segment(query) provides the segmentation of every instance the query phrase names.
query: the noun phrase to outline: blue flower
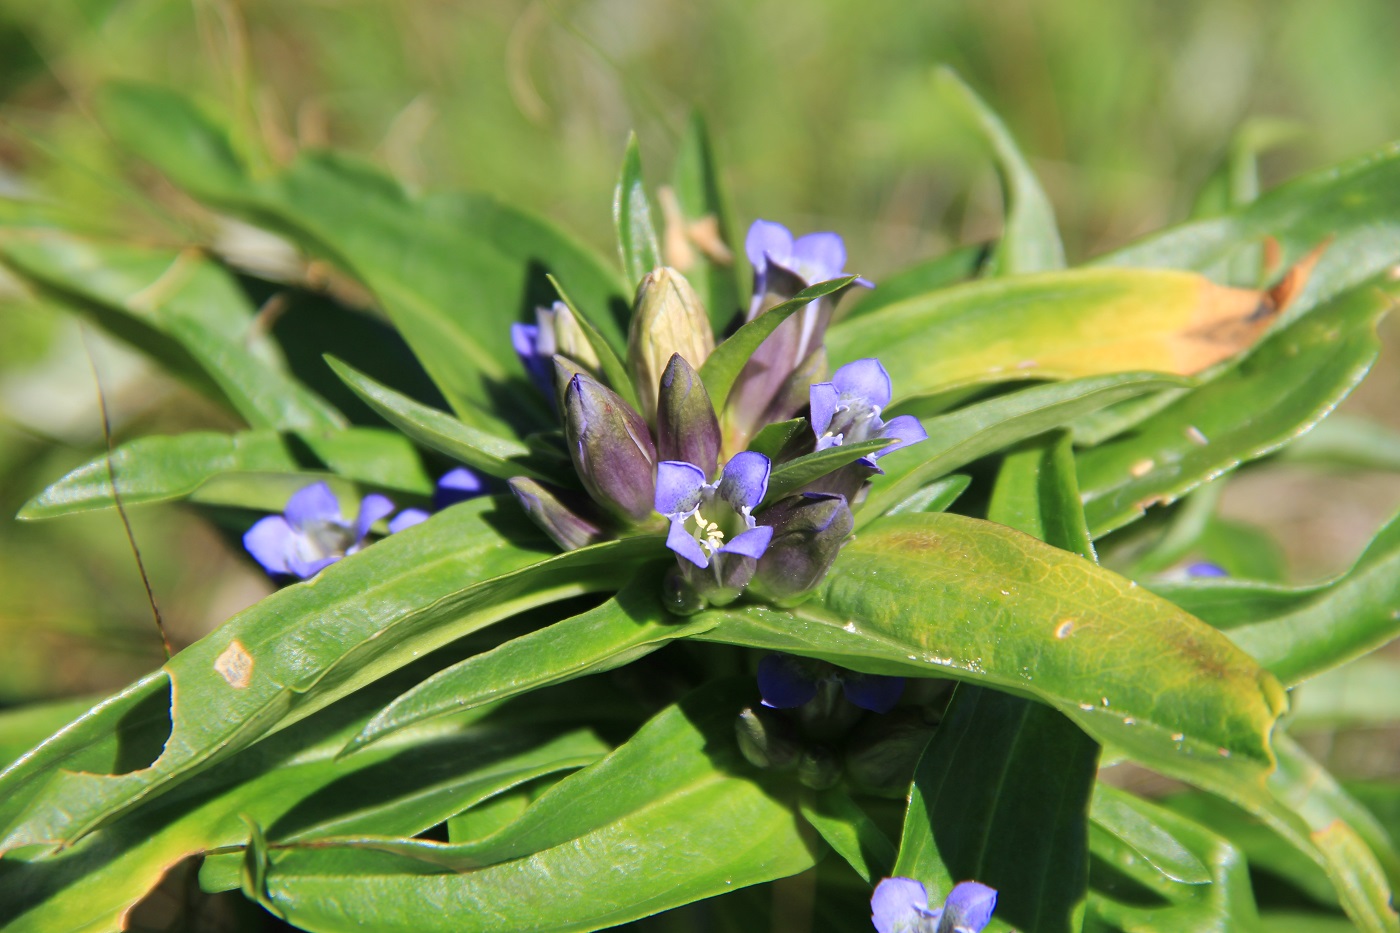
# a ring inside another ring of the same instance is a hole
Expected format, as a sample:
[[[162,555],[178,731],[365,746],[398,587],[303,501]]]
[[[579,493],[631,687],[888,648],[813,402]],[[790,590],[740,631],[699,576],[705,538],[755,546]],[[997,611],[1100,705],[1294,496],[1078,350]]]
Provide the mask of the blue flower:
[[[244,546],[269,574],[285,574],[308,579],[328,565],[360,549],[373,524],[393,512],[395,507],[390,499],[378,494],[366,495],[361,502],[358,516],[353,524],[342,517],[338,500],[325,482],[318,482],[295,492],[288,501],[283,515],[268,516],[258,521],[243,537]]]
[[[710,483],[700,466],[682,461],[662,461],[657,465],[655,510],[671,521],[666,544],[678,557],[682,573],[697,591],[715,603],[736,596],[752,577],[759,558],[765,553],[774,533],[770,526],[757,526],[751,511],[760,504],[766,493],[771,464],[767,456],[747,450],[735,455],[725,466],[718,481]],[[694,571],[709,571],[701,576]]]
[[[441,511],[449,506],[481,495],[485,491],[483,482],[475,473],[464,467],[458,467],[442,475],[437,482],[434,491],[434,511]],[[403,510],[390,521],[388,527],[390,533],[396,533],[426,521],[431,516],[428,511],[416,508],[408,508]]]
[[[1188,578],[1217,578],[1228,577],[1230,573],[1217,564],[1209,562],[1196,562],[1186,567],[1185,572]]]
[[[800,658],[790,655],[775,653],[766,656],[760,661],[757,679],[764,706],[781,709],[800,707],[815,698],[823,682],[832,681],[839,683],[847,700],[854,705],[876,713],[887,713],[896,705],[902,694],[905,682],[903,677],[866,674],[841,669],[824,662]]]
[[[747,256],[754,271],[753,303],[749,313],[749,320],[757,316],[764,296],[774,284],[773,280],[785,273],[800,280],[803,287],[849,275],[844,269],[847,256],[842,237],[834,232],[817,232],[795,238],[783,224],[759,219],[752,224],[746,237],[745,247]],[[860,277],[855,283],[873,289],[873,283]]]
[[[903,414],[885,423],[879,415],[892,399],[891,377],[877,359],[867,358],[847,364],[836,371],[830,382],[813,384],[810,389],[810,422],[816,437],[816,447],[818,451],[848,443],[855,443],[876,438],[888,438],[897,442],[873,454],[860,458],[861,463],[878,470],[876,461],[894,450],[927,439],[927,434],[917,417]]]
[[[952,890],[941,907],[931,909],[927,892],[923,884],[909,877],[884,878],[877,886],[871,898],[872,921],[878,933],[980,933],[989,922],[996,905],[997,891],[973,880],[959,883]]]

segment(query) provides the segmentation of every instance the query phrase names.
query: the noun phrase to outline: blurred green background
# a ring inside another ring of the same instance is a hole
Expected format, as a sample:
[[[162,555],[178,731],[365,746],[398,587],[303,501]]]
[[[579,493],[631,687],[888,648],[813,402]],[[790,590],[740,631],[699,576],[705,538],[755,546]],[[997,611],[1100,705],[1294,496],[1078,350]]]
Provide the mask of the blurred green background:
[[[229,113],[273,161],[306,146],[334,145],[369,155],[414,189],[481,189],[550,217],[611,256],[611,192],[627,131],[638,131],[650,176],[663,180],[692,106],[708,116],[739,225],[761,215],[802,230],[836,229],[847,237],[852,268],[875,278],[955,245],[995,236],[1000,216],[999,188],[979,143],[931,91],[932,67],[950,63],[1003,114],[1055,202],[1072,262],[1186,217],[1196,192],[1247,124],[1278,141],[1260,159],[1263,186],[1400,139],[1395,49],[1400,46],[1400,5],[1391,0],[1101,0],[941,2],[563,2],[447,2],[443,0],[0,0],[0,197],[53,198],[96,228],[179,244],[187,203],[150,171],[122,160],[89,114],[92,92],[115,76],[172,83]],[[114,513],[23,525],[9,519],[28,497],[102,448],[93,376],[75,322],[0,278],[0,641],[0,704],[116,687],[160,660],[159,643],[125,536]],[[1223,512],[1274,531],[1291,580],[1311,580],[1343,568],[1400,501],[1400,478],[1371,471],[1324,479],[1302,467],[1264,464],[1231,481]],[[131,513],[157,596],[177,643],[187,643],[271,588],[203,519],[179,507],[156,507]],[[113,340],[88,334],[118,439],[232,422]],[[1397,321],[1389,323],[1382,363],[1348,410],[1400,425]]]

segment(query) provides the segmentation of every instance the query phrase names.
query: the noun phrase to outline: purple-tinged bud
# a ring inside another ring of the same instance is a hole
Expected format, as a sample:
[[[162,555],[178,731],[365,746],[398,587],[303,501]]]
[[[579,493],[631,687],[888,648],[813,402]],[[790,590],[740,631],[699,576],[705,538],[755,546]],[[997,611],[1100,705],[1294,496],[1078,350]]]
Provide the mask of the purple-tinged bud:
[[[906,796],[918,761],[936,727],[924,721],[922,714],[918,709],[905,709],[884,716],[867,718],[845,751],[845,764],[847,773],[857,791],[894,799]]]
[[[736,739],[742,754],[752,764],[760,768],[776,770],[789,770],[796,767],[802,751],[797,739],[794,727],[787,719],[771,710],[760,707],[743,709],[735,722]]]
[[[652,516],[655,493],[656,453],[645,420],[618,395],[585,373],[577,373],[569,381],[563,396],[564,424],[570,455],[581,481],[594,500],[609,511],[632,523],[642,523]]]
[[[628,362],[647,421],[655,421],[659,386],[662,375],[673,355],[678,354],[693,367],[701,366],[714,348],[714,338],[709,318],[699,298],[683,275],[670,267],[659,267],[646,275],[639,286],[628,341]]]
[[[805,493],[783,499],[756,516],[757,523],[774,528],[773,539],[768,549],[759,560],[753,584],[755,591],[770,601],[783,606],[794,605],[809,595],[825,576],[854,526],[853,516],[844,496],[819,493]]]
[[[719,423],[709,396],[698,374],[681,355],[674,353],[661,377],[657,414],[657,449],[660,460],[684,461],[700,467],[707,479],[713,477],[717,469],[721,442]]]
[[[535,308],[536,324],[513,324],[511,330],[512,342],[517,353],[531,378],[546,395],[550,395],[550,361],[556,353],[580,361],[590,370],[596,372],[600,366],[597,355],[568,306],[563,301],[556,301],[551,308]]]
[[[550,311],[554,333],[555,352],[577,361],[592,372],[598,372],[601,366],[598,356],[582,327],[567,304],[557,300]]]
[[[577,549],[604,540],[607,536],[598,524],[585,518],[565,504],[554,491],[530,478],[517,477],[509,480],[509,486],[526,513],[538,527],[565,551]]]

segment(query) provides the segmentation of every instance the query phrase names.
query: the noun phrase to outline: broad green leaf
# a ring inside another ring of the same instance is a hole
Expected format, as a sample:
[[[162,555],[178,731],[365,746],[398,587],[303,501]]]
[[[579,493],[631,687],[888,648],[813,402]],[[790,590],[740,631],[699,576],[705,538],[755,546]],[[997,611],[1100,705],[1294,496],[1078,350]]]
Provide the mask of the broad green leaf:
[[[1365,375],[1377,355],[1376,321],[1388,310],[1400,285],[1388,283],[1354,290],[1332,300],[1264,340],[1247,359],[1214,380],[1180,398],[1129,435],[1083,452],[1079,458],[1079,478],[1089,522],[1096,538],[1131,521],[1152,504],[1170,502],[1187,491],[1249,459],[1260,457],[1307,431],[1346,397]]]
[[[1229,629],[1229,636],[1290,686],[1349,662],[1400,635],[1400,516],[1396,517],[1379,533],[1351,570],[1304,604],[1282,614]]]
[[[955,412],[921,420],[929,439],[892,452],[880,461],[886,475],[875,477],[868,497],[857,515],[857,527],[867,525],[938,478],[975,460],[1033,436],[1061,426],[1083,414],[1125,399],[1174,385],[1173,378],[1151,374],[1129,373],[1026,388],[965,407]]]
[[[922,262],[882,279],[875,290],[862,292],[862,297],[839,320],[846,321],[867,315],[886,306],[958,284],[974,277],[987,258],[989,247],[982,243],[955,248],[937,257]]]
[[[331,478],[324,471],[358,482],[419,495],[431,494],[433,486],[412,446],[399,434],[372,428],[353,428],[316,435],[309,432],[281,434],[271,431],[249,431],[232,435],[210,432],[140,438],[117,447],[111,454],[111,474],[105,454],[73,470],[26,503],[17,517],[26,520],[50,518],[71,513],[113,507],[112,473],[125,505],[132,505],[194,497],[206,502],[280,511],[290,493],[316,480]],[[241,476],[254,480],[282,478],[281,482],[251,484],[252,496],[235,483],[215,490],[216,482]],[[349,511],[353,505],[346,500],[341,505]]]
[[[620,255],[627,283],[635,290],[644,276],[663,263],[644,182],[638,142],[635,133],[629,137],[615,193],[613,210]]]
[[[210,387],[254,428],[325,430],[344,426],[344,418],[331,406],[288,374],[277,346],[254,328],[255,309],[226,269],[194,252],[89,242],[54,231],[6,231],[0,238],[0,261],[60,300],[90,315],[100,326],[161,360],[164,365],[201,388]]]
[[[465,424],[451,415],[417,402],[379,383],[340,360],[328,356],[327,362],[340,378],[378,414],[412,440],[445,454],[489,475],[507,479],[521,475],[553,482],[557,478],[531,461],[531,448],[512,438],[501,437]]]
[[[673,236],[684,237],[685,253],[694,257],[695,266],[681,269],[701,298],[716,333],[723,333],[740,309],[740,292],[732,253],[734,241],[728,206],[706,121],[698,110],[693,112],[678,151],[673,171],[675,192],[680,210],[681,229],[673,230],[672,218],[666,217],[665,250],[669,261]],[[730,253],[727,262],[719,248]]]
[[[418,840],[361,840],[361,844],[265,850],[265,869],[251,874],[257,897],[296,924],[318,930],[360,929],[507,933],[512,930],[597,930],[749,885],[800,873],[815,862],[792,809],[747,775],[752,771],[739,757],[733,739],[733,719],[741,703],[731,690],[708,688],[659,714],[609,757],[558,783],[511,825],[479,844],[454,845]],[[421,874],[425,861],[483,866],[470,871]],[[402,853],[395,860],[375,849]],[[347,871],[355,875],[353,884],[344,884]]]
[[[735,382],[755,350],[789,316],[803,309],[811,302],[847,287],[856,280],[855,275],[808,286],[790,300],[778,305],[739,328],[736,332],[717,346],[701,367],[700,374],[710,398],[723,407],[722,399],[727,401]]]
[[[619,585],[636,557],[654,556],[660,543],[648,536],[603,544],[556,556],[511,500],[484,497],[443,510],[422,524],[391,536],[328,567],[310,581],[281,590],[238,615],[170,660],[162,670],[173,691],[172,730],[163,752],[151,767],[121,776],[60,770],[93,732],[111,728],[126,710],[122,702],[80,721],[68,735],[0,777],[0,825],[7,827],[0,848],[70,844],[142,799],[174,786],[217,759],[301,718],[429,651],[530,607]]]
[[[999,276],[1024,274],[1065,268],[1065,258],[1052,205],[1006,127],[995,113],[952,69],[941,67],[935,72],[935,86],[945,100],[958,111],[962,117],[982,135],[994,152],[1007,208],[1003,233],[991,256],[989,274]]]
[[[104,829],[47,858],[29,859],[8,855],[0,872],[0,925],[8,931],[117,930],[130,907],[157,885],[168,868],[185,858],[245,841],[245,816],[267,825],[273,838],[311,839],[343,827],[373,827],[376,831],[409,834],[422,831],[484,795],[543,773],[578,769],[609,751],[588,729],[564,731],[533,709],[530,721],[508,715],[508,708],[437,723],[345,763],[336,759],[336,750],[393,691],[393,683],[375,686],[225,760],[219,768],[207,770],[164,798],[142,804]],[[217,882],[218,867],[236,856],[213,856],[210,881]],[[226,881],[205,888],[225,889]]]
[[[1066,714],[1088,733],[1169,774],[1191,771],[1191,780],[1229,781],[1237,769],[1259,775],[1272,765],[1267,737],[1285,702],[1278,682],[1221,634],[1132,583],[1077,556],[990,522],[945,513],[896,515],[857,535],[844,549],[816,598],[787,612],[760,606],[715,610],[716,628],[694,637],[810,656],[869,673],[952,677],[1037,698]]]
[[[875,438],[848,445],[841,445],[802,456],[780,464],[771,470],[765,502],[771,503],[791,494],[816,480],[889,446],[892,440],[885,438]]]
[[[6,768],[50,735],[92,707],[96,701],[92,698],[78,698],[32,703],[0,711],[0,769]]]
[[[999,915],[1014,925],[1046,933],[1077,930],[1088,883],[1087,813],[1099,756],[1098,744],[1056,710],[1035,701],[964,682],[957,687],[944,718],[917,767],[905,821],[897,875],[934,879],[939,888],[973,877],[997,889]],[[1068,434],[1060,432],[1006,456],[998,474],[987,516],[991,519],[1091,560],[1093,555],[1075,485],[1073,455]]]
[[[642,573],[620,592],[596,608],[519,637],[442,670],[398,698],[377,714],[344,750],[348,754],[418,722],[464,710],[571,679],[616,668],[659,649],[671,641],[703,631],[708,623],[684,621],[666,612],[659,603],[660,582],[655,573]]]
[[[1300,316],[1316,304],[1368,280],[1400,260],[1400,151],[1393,145],[1344,164],[1297,178],[1269,191],[1245,207],[1223,216],[1197,221],[1157,234],[1095,260],[1097,264],[1125,267],[1150,267],[1210,269],[1272,237],[1282,246],[1284,266],[1296,262],[1320,244],[1331,242],[1289,313]]]
[[[831,327],[826,342],[834,362],[877,356],[890,374],[896,406],[909,400],[975,384],[1034,379],[1068,379],[1134,370],[1193,375],[1248,347],[1269,322],[1269,314],[1255,314],[1261,307],[1262,293],[1216,286],[1196,273],[1158,270],[1080,269],[973,282],[911,298]]]
[[[496,432],[527,431],[546,422],[546,408],[529,393],[514,393],[516,404],[502,408],[500,401],[526,382],[511,345],[509,327],[537,304],[548,304],[554,295],[544,275],[552,269],[561,273],[575,296],[616,294],[614,280],[591,255],[542,222],[486,198],[446,196],[416,200],[376,169],[326,153],[302,153],[288,168],[269,177],[252,178],[232,154],[221,131],[177,94],[149,86],[122,84],[109,86],[99,99],[99,113],[119,141],[215,207],[286,234],[310,252],[331,259],[367,284],[460,418],[482,429]],[[199,167],[210,150],[226,154],[219,163],[240,168],[202,181]],[[609,310],[600,315],[589,308],[595,324],[607,320],[614,340],[622,339]]]
[[[1090,890],[1089,916],[1124,930],[1164,933],[1195,929],[1244,931],[1273,929],[1260,925],[1244,854],[1224,838],[1184,816],[1102,783],[1095,788],[1091,811],[1090,847],[1094,857],[1137,883],[1164,903],[1153,903],[1129,890]]]
[[[968,474],[953,474],[927,485],[887,510],[885,514],[892,515],[908,512],[941,512],[947,510],[966,490],[972,481]]]
[[[970,684],[959,684],[939,729],[923,754],[914,776],[895,875],[917,878],[942,892],[971,877],[998,890],[997,914],[1016,928],[1050,933],[1078,929],[1074,919],[1086,896],[1088,873],[1086,813],[1097,767],[1098,745],[1058,711],[1034,701]]]
[[[892,875],[897,852],[895,847],[874,822],[846,792],[838,787],[819,792],[804,792],[799,803],[801,815],[866,883],[873,886],[882,878]]]

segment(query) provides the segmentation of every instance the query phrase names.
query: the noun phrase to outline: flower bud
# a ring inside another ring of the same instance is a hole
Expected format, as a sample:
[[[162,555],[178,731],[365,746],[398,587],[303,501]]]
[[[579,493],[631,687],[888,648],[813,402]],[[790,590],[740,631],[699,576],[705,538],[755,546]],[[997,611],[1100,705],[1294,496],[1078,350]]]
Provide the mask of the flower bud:
[[[609,511],[633,523],[643,522],[653,514],[656,454],[646,423],[622,398],[585,373],[576,373],[568,382],[563,395],[564,420],[570,455],[581,481],[594,500]]]
[[[818,493],[805,493],[783,499],[755,517],[759,524],[773,526],[774,534],[768,549],[759,560],[753,586],[763,597],[779,605],[792,605],[802,600],[820,583],[836,558],[854,524],[852,512],[843,496]]]
[[[509,479],[509,486],[524,510],[540,529],[565,551],[577,549],[598,542],[606,537],[602,529],[595,523],[586,519],[562,502],[554,491],[532,479],[523,477]]]
[[[556,301],[548,313],[552,318],[555,352],[577,361],[588,370],[595,373],[600,370],[601,364],[596,352],[569,306],[561,301]],[[538,312],[541,318],[547,312]]]
[[[846,771],[856,789],[876,796],[898,798],[906,795],[918,761],[936,727],[925,723],[919,710],[907,709],[879,717],[867,717],[853,742],[847,748],[845,756]]]
[[[841,774],[840,768],[835,758],[829,750],[821,747],[813,747],[803,751],[797,766],[797,775],[800,782],[804,785],[815,790],[825,790],[835,785]]]
[[[700,367],[714,348],[713,334],[708,316],[699,298],[683,275],[670,267],[659,267],[646,275],[639,286],[628,341],[628,362],[647,421],[654,421],[661,376],[673,354],[678,354],[693,367]]]
[[[657,414],[657,449],[661,460],[683,461],[698,466],[709,480],[717,470],[721,440],[718,420],[707,392],[697,373],[681,355],[673,354],[661,378]]]
[[[801,752],[792,726],[784,717],[770,710],[760,708],[745,708],[739,715],[735,723],[736,738],[740,749],[745,758],[756,767],[777,770],[788,770],[796,766]]]

